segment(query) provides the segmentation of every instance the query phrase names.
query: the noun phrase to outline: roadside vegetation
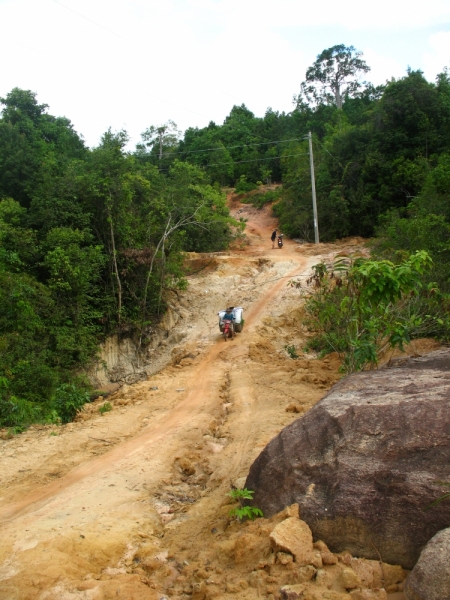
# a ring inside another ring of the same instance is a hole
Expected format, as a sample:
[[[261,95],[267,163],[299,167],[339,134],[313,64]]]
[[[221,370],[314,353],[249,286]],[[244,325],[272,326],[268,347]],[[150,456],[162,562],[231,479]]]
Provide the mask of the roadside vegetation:
[[[36,421],[57,423],[71,420],[89,395],[87,382],[77,375],[95,356],[99,342],[111,333],[133,337],[143,346],[165,309],[165,292],[186,286],[182,264],[183,251],[223,251],[246,224],[231,219],[221,187],[233,186],[258,208],[270,202],[284,234],[307,241],[313,240],[310,169],[306,134],[312,130],[321,241],[351,236],[377,237],[371,263],[351,259],[336,286],[335,267],[325,266],[308,309],[317,335],[311,343],[320,351],[333,348],[344,354],[345,371],[375,365],[383,343],[398,345],[419,334],[448,338],[447,306],[450,289],[450,74],[446,69],[431,83],[418,71],[408,70],[404,77],[377,87],[360,80],[370,69],[356,49],[341,45],[325,50],[307,72],[290,114],[270,109],[259,119],[244,105],[233,107],[223,123],[188,129],[182,136],[174,122],[148,126],[134,152],[129,150],[126,131],[106,131],[97,147],[88,149],[67,118],[52,116],[33,92],[15,88],[1,100],[0,143],[0,426],[21,427]],[[368,292],[373,278],[399,280],[398,296],[383,296],[377,304]],[[259,184],[282,183],[282,187],[261,193]],[[401,270],[409,269],[411,278],[404,286],[399,279]],[[378,327],[386,327],[379,341],[374,332]]]
[[[0,129],[0,426],[17,427],[33,422],[69,422],[88,398],[87,382],[75,374],[94,357],[100,340],[109,334],[130,335],[143,344],[165,309],[165,291],[185,286],[182,264],[182,251],[214,251],[226,248],[238,224],[231,219],[220,187],[195,165],[175,160],[165,172],[125,149],[128,139],[125,132],[106,132],[97,148],[88,149],[67,119],[52,117],[31,92],[15,89],[2,100],[3,110]]]
[[[313,291],[306,299],[306,323],[313,334],[306,347],[323,355],[334,351],[340,356],[343,372],[347,374],[352,372],[375,367],[388,350],[398,348],[403,351],[405,345],[415,338],[432,337],[448,340],[450,335],[450,296],[441,293],[436,283],[425,284],[425,279],[433,264],[429,254],[422,250],[414,253],[397,264],[387,260],[372,260],[362,257],[340,256],[331,264],[319,263],[313,267],[314,274],[308,282]]]

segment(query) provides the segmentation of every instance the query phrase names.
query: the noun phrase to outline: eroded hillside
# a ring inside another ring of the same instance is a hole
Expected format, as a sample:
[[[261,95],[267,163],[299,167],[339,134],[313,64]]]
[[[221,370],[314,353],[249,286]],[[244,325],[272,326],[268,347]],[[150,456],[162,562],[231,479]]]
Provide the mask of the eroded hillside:
[[[0,597],[10,600],[213,598],[278,598],[280,584],[289,583],[290,562],[267,563],[269,526],[231,523],[228,514],[231,507],[227,495],[231,486],[247,475],[249,466],[268,441],[290,422],[311,407],[339,379],[337,359],[332,356],[321,360],[302,352],[306,334],[301,325],[302,307],[298,290],[286,284],[291,278],[306,277],[320,256],[331,256],[346,247],[357,248],[358,239],[335,245],[299,245],[288,239],[283,250],[271,249],[270,232],[274,225],[269,206],[261,210],[234,202],[231,211],[247,218],[247,246],[212,257],[205,267],[190,276],[188,289],[172,300],[170,336],[149,354],[149,375],[146,379],[123,387],[108,398],[113,410],[100,414],[99,409],[105,400],[94,401],[73,423],[63,426],[34,426],[21,436],[2,440],[1,504]],[[217,327],[216,311],[230,304],[245,307],[245,328],[234,341],[224,342]],[[317,595],[310,598],[351,598],[345,589],[328,596]],[[292,361],[284,346],[295,345],[301,358]],[[265,535],[261,548],[251,540]],[[311,587],[321,593],[320,582],[312,581]],[[336,562],[347,564],[351,557],[336,558]],[[248,548],[241,537],[251,533]]]

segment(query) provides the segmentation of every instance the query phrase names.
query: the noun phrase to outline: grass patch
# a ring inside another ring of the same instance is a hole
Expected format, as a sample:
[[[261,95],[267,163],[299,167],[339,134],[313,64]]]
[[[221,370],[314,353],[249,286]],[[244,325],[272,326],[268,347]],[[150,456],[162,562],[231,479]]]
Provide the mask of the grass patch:
[[[99,411],[103,416],[103,414],[111,411],[112,410],[112,406],[108,401],[101,406],[99,407]]]
[[[266,204],[278,200],[281,194],[281,187],[274,190],[270,190],[264,193],[257,192],[259,193],[252,194],[241,200],[242,203],[251,204],[255,207],[261,209]]]

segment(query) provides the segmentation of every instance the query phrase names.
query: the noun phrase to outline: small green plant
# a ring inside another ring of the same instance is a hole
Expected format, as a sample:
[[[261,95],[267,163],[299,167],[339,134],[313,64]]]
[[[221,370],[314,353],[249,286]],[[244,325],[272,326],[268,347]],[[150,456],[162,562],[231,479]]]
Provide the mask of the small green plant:
[[[99,411],[103,416],[103,414],[112,410],[112,406],[109,402],[105,402],[102,406],[99,407]]]
[[[294,345],[285,345],[284,348],[290,357],[290,358],[295,360],[295,359],[299,358],[296,349]]]
[[[235,501],[239,501],[239,506],[232,509],[228,514],[232,517],[236,517],[240,522],[245,518],[252,520],[258,517],[262,517],[263,513],[261,509],[251,506],[243,505],[244,500],[253,500],[254,491],[245,488],[243,489],[232,489],[229,493],[230,498]]]
[[[49,435],[52,436],[58,436],[58,433],[54,431],[51,431]]]
[[[24,432],[25,428],[17,425],[17,426],[10,427],[8,430],[8,438],[15,437],[13,436],[18,435]]]

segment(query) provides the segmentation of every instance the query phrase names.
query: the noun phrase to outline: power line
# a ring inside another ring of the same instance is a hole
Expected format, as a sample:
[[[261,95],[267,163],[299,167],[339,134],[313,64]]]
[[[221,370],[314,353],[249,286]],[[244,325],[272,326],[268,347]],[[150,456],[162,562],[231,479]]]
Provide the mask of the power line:
[[[169,153],[163,153],[162,156],[172,156],[180,154],[201,153],[213,151],[227,150],[232,149],[241,148],[249,146],[259,146],[280,143],[285,143],[293,141],[297,141],[304,138],[294,138],[286,140],[277,140],[268,142],[260,143],[252,143],[240,145],[225,147],[226,146],[213,148],[202,150],[198,150],[184,151]]]
[[[277,156],[275,157],[263,158],[247,160],[237,161],[233,161],[233,164],[238,164],[252,162],[257,162],[267,160],[271,160],[288,157],[298,156],[302,155],[306,155],[309,153],[297,153],[299,154],[283,155]],[[212,166],[218,166],[224,164],[231,164],[229,163],[212,163],[214,164],[202,165],[198,165],[207,167]]]
[[[234,161],[218,163],[213,163],[205,165],[192,165],[200,168],[204,168],[208,167],[235,164],[240,164],[244,163],[257,162],[277,159],[282,158],[298,156],[304,156],[309,154],[307,153],[295,153],[297,154],[283,155],[278,156],[254,159],[238,161]],[[168,168],[158,169],[161,171],[168,171],[172,167],[166,167]]]
[[[42,50],[38,50],[11,38],[7,37],[8,36],[3,36],[3,39],[6,39],[29,50],[33,51],[31,52],[36,52],[44,56],[48,56]]]
[[[111,30],[105,27],[99,23],[63,4],[58,0],[52,0],[56,3],[67,10],[75,14],[84,19],[108,32],[122,40],[128,43],[128,40]],[[153,98],[161,102],[168,104],[186,111],[199,116],[203,117],[205,116],[184,106],[181,106],[174,103],[169,100],[156,96],[152,94],[147,94],[148,96]]]
[[[105,27],[99,23],[95,21],[75,10],[63,4],[58,0],[52,0],[56,3],[67,10],[73,13],[95,25],[101,28],[111,34],[128,43],[130,41],[115,32]],[[183,106],[178,105],[170,101],[163,98],[160,98],[149,93],[148,96],[160,101],[171,105],[175,107],[197,115],[205,118],[205,116],[197,112],[187,108]],[[215,88],[223,94],[228,96],[233,99],[237,101],[234,97],[227,93],[222,90]]]
[[[90,22],[124,41],[128,41],[127,40],[118,34],[107,28],[97,22],[82,14],[75,10],[74,10],[63,4],[57,0],[52,0],[56,3],[63,7],[67,10]]]

